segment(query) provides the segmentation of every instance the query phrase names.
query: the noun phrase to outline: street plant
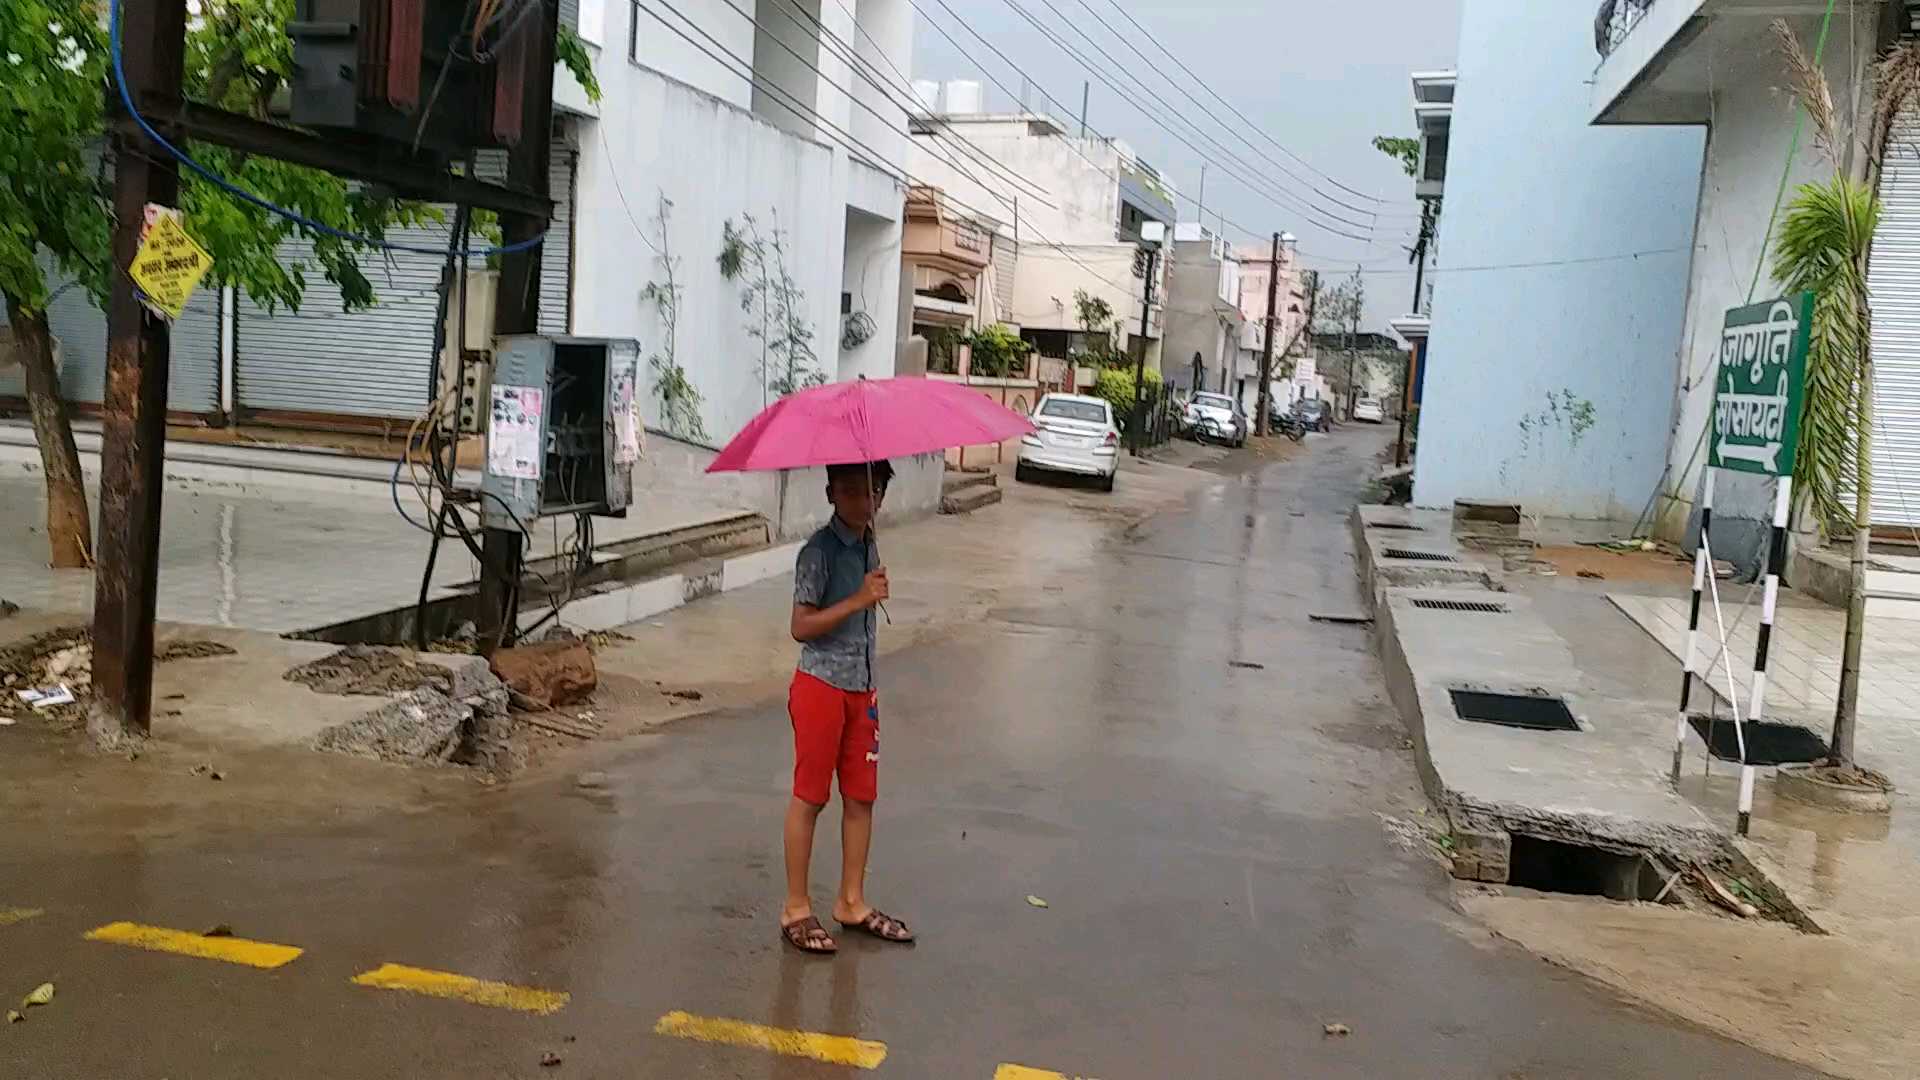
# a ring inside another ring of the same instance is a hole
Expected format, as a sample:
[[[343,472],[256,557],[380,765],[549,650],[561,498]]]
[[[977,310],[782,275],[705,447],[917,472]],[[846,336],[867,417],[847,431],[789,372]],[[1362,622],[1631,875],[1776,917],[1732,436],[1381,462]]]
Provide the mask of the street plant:
[[[49,562],[57,568],[91,564],[91,521],[67,407],[60,394],[47,307],[61,291],[78,288],[104,312],[112,282],[112,152],[104,128],[110,64],[104,6],[99,0],[7,0],[0,4],[0,108],[9,118],[0,128],[0,286],[46,480]],[[316,273],[339,288],[345,311],[364,309],[377,301],[360,259],[378,247],[309,227],[239,201],[190,170],[180,170],[180,202],[186,229],[213,257],[213,268],[202,288],[235,287],[265,310],[300,309],[310,277]],[[197,0],[187,34],[184,97],[264,121],[290,78],[293,51],[286,30],[294,0]],[[323,225],[378,242],[392,229],[445,219],[440,208],[395,198],[324,172],[192,141],[186,151],[220,178]],[[600,93],[583,48],[560,49],[559,54],[592,98]],[[302,240],[305,253],[292,256],[284,245]]]
[[[1823,71],[1784,20],[1774,20],[1771,30],[1811,129],[1815,146],[1833,172],[1825,179],[1801,185],[1786,210],[1772,255],[1774,279],[1786,290],[1815,292],[1800,438],[1793,473],[1817,519],[1834,531],[1851,532],[1851,576],[1841,671],[1828,763],[1843,779],[1885,782],[1883,778],[1855,765],[1854,751],[1871,519],[1873,410],[1872,308],[1867,278],[1871,244],[1879,218],[1878,175],[1895,118],[1920,96],[1920,45],[1908,40],[1893,47],[1874,64],[1872,93],[1866,102],[1865,158],[1859,158],[1854,118],[1840,114]]]
[[[659,400],[662,424],[671,434],[702,443],[708,439],[702,416],[703,397],[693,383],[685,368],[677,363],[677,324],[683,288],[678,281],[679,259],[672,254],[670,235],[672,201],[661,191],[654,220],[658,242],[652,245],[661,271],[660,279],[647,282],[641,291],[642,299],[653,305],[660,320],[659,345],[649,354],[648,361],[654,380],[654,393]]]
[[[814,329],[806,314],[806,297],[786,264],[786,234],[779,226],[777,211],[770,213],[770,223],[764,231],[753,214],[742,214],[739,227],[730,220],[723,222],[722,245],[717,261],[724,279],[744,283],[739,303],[747,318],[744,328],[748,337],[760,343],[757,370],[763,389],[763,405],[776,398],[828,381],[813,347]]]
[[[1025,373],[1033,347],[1008,326],[998,323],[975,329],[966,339],[970,349],[970,374],[990,377],[1007,377]]]

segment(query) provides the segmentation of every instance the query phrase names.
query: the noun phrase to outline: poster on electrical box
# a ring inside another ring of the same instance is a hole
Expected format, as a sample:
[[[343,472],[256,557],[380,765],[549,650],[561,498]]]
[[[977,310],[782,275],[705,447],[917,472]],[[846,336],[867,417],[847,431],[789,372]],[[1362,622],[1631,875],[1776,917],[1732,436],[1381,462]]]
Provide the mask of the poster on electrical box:
[[[538,388],[496,385],[492,388],[491,409],[487,441],[487,470],[494,475],[514,479],[539,480],[544,456],[541,435],[544,392]]]

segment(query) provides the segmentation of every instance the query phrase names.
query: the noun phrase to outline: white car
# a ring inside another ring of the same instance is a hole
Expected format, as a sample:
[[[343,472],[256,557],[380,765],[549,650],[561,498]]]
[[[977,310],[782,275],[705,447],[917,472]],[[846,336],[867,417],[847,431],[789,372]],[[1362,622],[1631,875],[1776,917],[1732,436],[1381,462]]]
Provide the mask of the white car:
[[[1098,477],[1104,490],[1112,491],[1120,457],[1119,447],[1120,435],[1109,404],[1104,398],[1051,392],[1043,397],[1031,417],[1038,430],[1022,437],[1017,459],[1015,479],[1029,481],[1036,469]]]
[[[1186,409],[1185,419],[1190,429],[1199,431],[1203,422],[1211,421],[1216,440],[1238,447],[1244,444],[1248,431],[1247,419],[1235,400],[1225,394],[1200,392],[1195,394]]]
[[[1374,399],[1362,398],[1355,403],[1353,413],[1353,419],[1360,422],[1377,423],[1382,423],[1384,419],[1384,412],[1380,402]]]

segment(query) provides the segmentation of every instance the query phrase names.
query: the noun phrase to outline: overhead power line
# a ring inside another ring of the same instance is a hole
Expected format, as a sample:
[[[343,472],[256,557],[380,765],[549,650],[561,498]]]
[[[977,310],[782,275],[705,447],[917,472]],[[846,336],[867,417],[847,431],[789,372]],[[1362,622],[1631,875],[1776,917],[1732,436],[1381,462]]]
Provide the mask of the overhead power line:
[[[1197,144],[1156,109],[1145,104],[1107,75],[1105,68],[1111,66],[1124,70],[1126,66],[1087,37],[1088,42],[1110,62],[1104,66],[1088,56],[1015,0],[1003,0],[1007,7],[1056,47],[1067,53],[1093,77],[1156,124],[1164,132],[1202,157],[1224,157],[1233,167],[1222,166],[1222,171],[1238,180],[1250,190],[1289,211],[1306,215],[1318,227],[1350,239],[1367,243],[1372,237],[1348,231],[1342,227],[1371,230],[1373,223],[1352,220],[1278,188],[1267,188],[1247,175],[1249,168],[1243,161],[1205,134],[1194,129],[1197,136],[1214,144],[1212,152]],[[1085,33],[1047,0],[1042,0],[1054,14],[1085,39]]]
[[[872,159],[869,164],[898,183],[916,186],[932,186],[904,170],[891,168],[883,164],[885,157],[779,86],[755,74],[752,63],[717,40],[668,0],[654,0],[671,12],[706,43],[699,41],[641,0],[633,0],[633,9],[644,11],[664,27],[732,74],[783,99],[782,106],[800,116],[811,118],[825,129],[825,137],[850,152]],[[1131,286],[1114,281],[1080,260],[1073,260],[1096,279],[1130,292]],[[977,216],[991,218],[995,215],[971,206],[949,194],[943,193],[948,202]],[[1044,246],[1059,247],[1037,229],[1032,229]],[[983,184],[981,188],[998,201],[1011,202]],[[743,70],[737,71],[727,65],[729,59]]]
[[[1273,137],[1217,92],[1188,65],[1164,46],[1157,37],[1143,26],[1115,0],[1106,1],[1137,31],[1222,106],[1284,154],[1345,192],[1374,203],[1384,204],[1389,201],[1356,190],[1317,168]]]
[[[1003,63],[1017,73],[1047,102],[1064,115],[1071,115],[1064,103],[949,5],[946,0],[935,0],[956,24]],[[1012,100],[1022,100],[1023,96],[1014,92],[949,31],[917,0],[908,0],[924,21],[958,52],[978,65],[984,76]],[[1269,231],[1255,230],[1225,217],[1218,209],[1208,210],[1193,196],[1182,193],[1175,196],[1178,200],[1193,204],[1202,217],[1210,213],[1224,224],[1230,226],[1257,244],[1266,244]],[[1079,157],[1097,171],[1118,182],[1117,175],[1087,156],[1079,147],[1079,140],[1068,138],[1064,142]],[[1096,138],[1112,143],[1112,139],[1089,124],[1085,129]],[[1336,229],[1329,231],[1347,238],[1371,243],[1371,238],[1359,237]]]

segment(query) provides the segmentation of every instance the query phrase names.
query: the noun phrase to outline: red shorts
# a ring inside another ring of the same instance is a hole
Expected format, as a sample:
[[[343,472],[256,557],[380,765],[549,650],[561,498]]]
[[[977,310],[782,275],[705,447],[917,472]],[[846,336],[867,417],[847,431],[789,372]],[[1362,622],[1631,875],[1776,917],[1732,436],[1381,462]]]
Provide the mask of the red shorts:
[[[876,692],[845,691],[803,672],[796,672],[790,687],[789,708],[795,743],[794,796],[816,807],[828,803],[832,777],[837,771],[843,798],[869,803],[877,797],[878,738],[879,728]]]

